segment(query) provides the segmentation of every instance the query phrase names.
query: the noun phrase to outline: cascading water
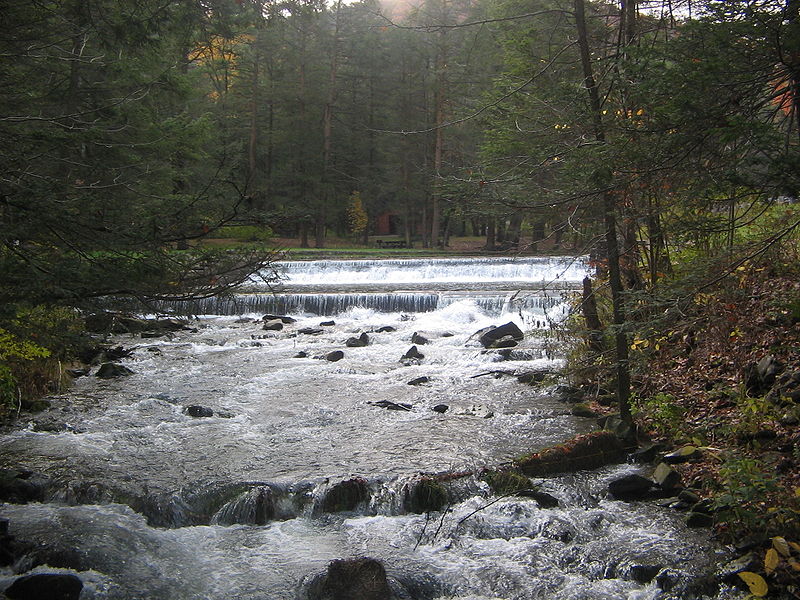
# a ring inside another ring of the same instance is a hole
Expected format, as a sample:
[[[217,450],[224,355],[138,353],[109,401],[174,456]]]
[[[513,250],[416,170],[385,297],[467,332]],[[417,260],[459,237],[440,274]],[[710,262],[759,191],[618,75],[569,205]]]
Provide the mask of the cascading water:
[[[345,288],[355,272],[374,291],[350,291],[356,301],[342,301],[334,310],[277,296],[297,320],[278,331],[263,331],[256,299],[272,295],[243,293],[236,304],[207,304],[192,329],[151,340],[122,334],[109,341],[136,349],[124,362],[135,374],[106,381],[92,375],[77,380],[68,393],[51,398],[52,407],[0,436],[0,465],[29,482],[42,481],[40,503],[2,505],[1,516],[10,520],[10,533],[27,547],[0,580],[0,590],[22,572],[76,572],[84,584],[81,599],[305,599],[314,579],[333,559],[370,556],[383,562],[398,599],[643,599],[701,597],[692,584],[711,572],[717,550],[705,533],[687,529],[677,515],[650,505],[617,503],[604,495],[608,479],[637,470],[627,465],[533,482],[559,500],[557,507],[541,508],[534,499],[494,496],[478,474],[449,482],[447,510],[421,515],[410,512],[406,492],[421,473],[476,472],[597,427],[592,420],[575,417],[547,391],[519,384],[512,374],[557,368],[546,339],[535,327],[564,313],[562,292],[540,292],[545,275],[534,266],[560,264],[561,281],[578,281],[584,272],[561,259],[457,261],[340,261],[288,265],[290,293],[314,298],[314,291],[295,289],[322,279]],[[426,302],[394,305],[366,300],[399,293],[379,290],[381,279],[391,286],[401,277],[386,273],[424,265],[431,280]],[[509,352],[483,350],[473,334],[483,327],[512,320],[530,332],[520,346]],[[436,273],[471,271],[474,278],[461,289],[438,288]],[[401,361],[415,333],[429,340],[417,347],[425,358]],[[504,273],[477,290],[466,290],[496,267]],[[511,283],[509,271],[523,262],[529,279]],[[645,584],[636,573],[643,565],[659,575]],[[366,332],[369,345],[351,348],[346,341]],[[192,416],[189,406],[202,406],[210,416]],[[718,591],[707,597],[734,598],[731,591]],[[350,489],[337,504],[330,499],[341,489]],[[334,362],[325,358],[339,349],[344,357]],[[324,299],[344,292],[318,292]]]

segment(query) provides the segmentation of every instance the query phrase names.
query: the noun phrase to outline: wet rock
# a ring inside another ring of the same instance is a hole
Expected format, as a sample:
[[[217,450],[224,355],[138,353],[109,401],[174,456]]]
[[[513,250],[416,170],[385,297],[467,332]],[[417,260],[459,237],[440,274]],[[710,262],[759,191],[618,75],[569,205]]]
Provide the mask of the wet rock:
[[[322,334],[323,330],[319,328],[306,327],[304,328],[298,329],[297,333],[305,335],[317,335]]]
[[[690,512],[686,518],[686,525],[691,528],[711,527],[714,521],[712,516],[708,514],[697,512]]]
[[[186,407],[185,407],[183,412],[189,416],[199,418],[205,418],[214,416],[214,411],[210,408],[197,405],[191,405]]]
[[[344,354],[342,350],[337,350],[329,353],[324,356],[324,360],[331,362],[336,362],[344,358]]]
[[[363,332],[359,337],[352,337],[347,339],[345,343],[346,347],[364,347],[368,346],[369,342],[369,338],[367,333]]]
[[[10,503],[21,504],[42,501],[45,495],[45,490],[50,481],[45,476],[28,470],[5,469],[0,469],[0,500]]]
[[[72,377],[77,378],[88,375],[91,370],[87,367],[83,368],[66,369],[66,373]]]
[[[430,478],[423,478],[409,484],[404,499],[404,505],[409,512],[420,514],[433,511],[439,511],[447,505],[449,501],[449,495],[446,488],[440,483]]]
[[[560,385],[555,388],[553,394],[556,400],[567,403],[577,403],[583,401],[585,394],[583,390],[576,387],[565,385]]]
[[[518,341],[509,335],[510,336],[505,336],[493,342],[492,346],[493,348],[504,349],[513,348],[518,345]]]
[[[656,584],[659,589],[663,591],[668,592],[675,588],[680,582],[680,574],[674,570],[670,569],[663,569],[655,578]]]
[[[369,488],[366,480],[359,478],[355,478],[347,480],[341,481],[328,490],[323,503],[322,510],[327,513],[347,512],[355,510],[359,504],[369,501],[370,495]]]
[[[432,380],[428,377],[426,376],[422,376],[411,380],[411,381],[407,382],[408,385],[416,386],[424,384],[429,382]]]
[[[499,326],[492,326],[480,330],[474,334],[478,336],[479,343],[485,348],[496,347],[494,343],[509,335],[514,341],[521,341],[524,337],[523,333],[516,324],[512,322],[507,323]]]
[[[397,328],[390,326],[383,326],[374,331],[377,333],[386,333],[395,332]]]
[[[588,418],[597,418],[598,414],[583,403],[578,403],[572,407],[570,412],[574,416]]]
[[[391,600],[393,597],[384,566],[377,560],[370,558],[355,558],[357,559],[335,560],[329,564],[325,575],[311,585],[307,593],[308,600]]]
[[[702,501],[699,495],[692,491],[687,489],[684,489],[678,494],[678,498],[683,501],[691,505],[696,505]]]
[[[443,414],[449,409],[449,406],[445,404],[437,404],[431,409],[434,411],[438,413]]]
[[[303,351],[300,351],[293,356],[293,358],[306,358],[309,356],[307,352]]]
[[[633,426],[628,422],[622,419],[619,414],[612,414],[601,418],[598,423],[604,430],[612,433],[618,438],[626,443],[630,447],[635,447],[635,443],[636,435]]]
[[[5,596],[12,600],[78,600],[83,588],[83,581],[75,575],[64,573],[37,573],[17,578],[5,591]]]
[[[651,582],[663,568],[661,565],[633,565],[630,570],[630,578],[641,584],[645,584]]]
[[[697,447],[691,446],[685,446],[666,455],[662,459],[664,463],[671,464],[678,464],[687,462],[695,458],[697,458],[701,455],[701,451]]]
[[[424,354],[418,351],[417,346],[413,345],[401,358],[401,360],[405,360],[412,359],[420,360],[424,359]]]
[[[543,357],[543,351],[540,349],[520,349],[502,348],[497,351],[497,355],[503,360],[516,361],[528,361],[537,360]]]
[[[518,493],[518,496],[530,498],[536,501],[540,508],[554,508],[559,506],[559,500],[555,497],[545,492],[539,491],[540,490],[526,489],[528,490],[523,490]]]
[[[609,483],[608,492],[617,499],[627,501],[638,500],[645,498],[654,484],[651,480],[636,474],[630,474],[614,480]]]
[[[102,364],[96,374],[96,377],[107,379],[129,376],[135,373],[134,371],[122,365],[115,363],[109,362]]]
[[[650,444],[637,449],[628,456],[633,462],[642,463],[653,463],[659,455],[663,452],[665,448],[663,444]]]
[[[762,565],[760,560],[754,553],[749,552],[727,563],[719,570],[718,575],[720,580],[730,585],[734,584],[738,584],[739,580],[737,576],[739,572],[748,571],[758,571]]]
[[[409,411],[414,407],[410,404],[404,403],[397,403],[387,400],[381,400],[374,402],[368,402],[368,404],[382,408],[390,410],[405,411]]]
[[[420,345],[424,345],[428,343],[429,339],[423,335],[417,332],[414,332],[411,339],[412,344]]]
[[[611,432],[602,431],[578,436],[562,444],[541,450],[518,461],[518,465],[527,476],[538,477],[561,472],[572,472],[580,470],[589,470],[621,461],[625,457],[622,442]]]
[[[285,327],[282,321],[278,319],[274,319],[265,322],[262,329],[268,331],[280,331]]]
[[[262,317],[262,320],[266,322],[268,321],[279,320],[284,324],[292,324],[296,322],[296,319],[289,317],[285,315],[279,315],[267,314]]]
[[[323,321],[319,323],[319,326],[324,327],[331,327],[335,326],[335,321],[331,320],[327,321]]]
[[[676,487],[680,482],[681,478],[678,472],[676,471],[667,464],[663,462],[658,464],[653,474],[653,478],[660,487],[665,490],[670,490]]]
[[[553,374],[553,372],[544,370],[546,371],[534,371],[522,373],[516,375],[518,382],[526,384],[533,384],[542,383],[548,376]]]

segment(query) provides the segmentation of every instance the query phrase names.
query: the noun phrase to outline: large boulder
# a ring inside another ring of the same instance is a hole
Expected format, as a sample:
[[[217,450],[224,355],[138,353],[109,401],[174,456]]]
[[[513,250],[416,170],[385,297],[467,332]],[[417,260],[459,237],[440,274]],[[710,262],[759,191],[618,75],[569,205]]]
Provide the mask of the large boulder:
[[[784,365],[779,362],[774,356],[768,355],[746,369],[745,380],[745,384],[748,392],[753,395],[762,395],[769,391],[784,368]]]
[[[338,350],[327,353],[324,357],[324,359],[330,362],[336,362],[344,358],[344,354],[342,350]]]
[[[283,315],[279,315],[267,314],[262,317],[262,320],[265,322],[276,320],[280,320],[284,324],[291,324],[296,322],[296,319]]]
[[[621,500],[637,500],[645,498],[654,485],[654,482],[637,474],[629,474],[611,481],[608,486],[609,493],[615,498]]]
[[[428,343],[429,339],[423,335],[418,332],[414,332],[411,339],[412,344],[420,345],[424,345]]]
[[[485,348],[490,348],[497,347],[496,344],[508,335],[514,341],[521,341],[524,337],[523,333],[516,324],[512,322],[507,323],[499,326],[491,326],[480,330],[474,334],[478,336],[479,343]]]
[[[66,573],[36,573],[17,578],[4,592],[6,597],[12,600],[78,600],[83,588],[83,581],[75,575]]]

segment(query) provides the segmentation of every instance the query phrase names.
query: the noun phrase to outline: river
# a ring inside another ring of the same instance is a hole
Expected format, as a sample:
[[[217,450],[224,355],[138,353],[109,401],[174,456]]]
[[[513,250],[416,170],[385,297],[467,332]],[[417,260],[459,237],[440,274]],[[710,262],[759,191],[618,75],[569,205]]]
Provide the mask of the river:
[[[33,545],[25,559],[2,571],[1,590],[20,572],[74,572],[84,583],[81,599],[154,599],[275,600],[303,598],[308,582],[334,559],[367,556],[382,561],[399,597],[420,600],[627,599],[688,598],[695,583],[711,575],[722,552],[705,530],[687,530],[679,513],[645,503],[621,503],[605,496],[609,480],[640,469],[629,464],[533,481],[560,501],[557,507],[541,509],[534,499],[494,497],[480,477],[465,478],[452,486],[448,510],[424,515],[409,513],[402,498],[409,483],[425,473],[479,470],[597,428],[593,420],[571,416],[567,406],[551,397],[551,388],[522,385],[512,376],[492,377],[490,371],[513,373],[558,368],[561,364],[549,325],[565,316],[566,298],[587,270],[581,259],[533,258],[529,259],[423,259],[392,261],[311,261],[276,265],[288,280],[273,294],[256,279],[232,299],[212,299],[181,308],[197,315],[186,330],[151,340],[124,333],[107,341],[134,350],[122,361],[134,374],[113,380],[81,376],[67,392],[50,398],[52,406],[0,435],[0,459],[3,468],[30,471],[49,482],[43,503],[1,505],[12,535]],[[510,321],[527,330],[526,339],[505,359],[496,351],[484,351],[473,335],[478,329]],[[365,481],[369,494],[350,511],[325,512],[325,495],[341,481]],[[264,331],[262,313],[290,313],[297,320],[278,331]],[[425,358],[401,361],[415,332],[429,340],[416,346]],[[640,584],[635,573],[643,566],[661,571],[655,580]],[[203,418],[187,414],[188,406],[203,406],[214,414]],[[349,348],[345,342],[366,332],[369,345]],[[380,402],[409,405],[410,410],[386,410]],[[734,598],[738,595],[724,589],[707,598]],[[344,357],[334,363],[324,357],[339,349]]]

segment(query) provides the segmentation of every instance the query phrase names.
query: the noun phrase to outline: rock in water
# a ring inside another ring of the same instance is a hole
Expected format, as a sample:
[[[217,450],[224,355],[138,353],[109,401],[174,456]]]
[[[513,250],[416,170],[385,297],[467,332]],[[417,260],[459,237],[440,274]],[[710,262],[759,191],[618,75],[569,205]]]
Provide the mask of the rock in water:
[[[296,319],[283,315],[279,315],[267,314],[262,317],[262,320],[266,322],[268,321],[279,320],[284,324],[291,324],[296,322]]]
[[[347,339],[345,345],[348,347],[365,347],[369,345],[369,340],[368,335],[364,332],[358,337],[352,337]]]
[[[281,331],[284,325],[282,321],[278,319],[276,319],[265,322],[262,329],[268,331]]]
[[[406,383],[409,385],[416,386],[424,384],[430,382],[430,378],[426,376],[422,376],[411,380]]]
[[[609,483],[608,490],[611,495],[620,500],[632,500],[641,499],[645,497],[653,486],[654,482],[646,478],[636,474],[630,474],[614,480]]]
[[[441,414],[444,414],[449,408],[449,406],[445,404],[438,404],[432,408],[432,410]]]
[[[414,332],[411,339],[412,344],[423,345],[428,343],[428,338],[423,335],[419,334],[418,332]]]
[[[17,578],[5,591],[5,597],[14,600],[78,600],[83,587],[82,580],[75,575],[62,573],[36,573],[38,574],[27,575]]]
[[[97,377],[107,379],[128,376],[135,372],[130,369],[117,363],[103,363],[100,367],[96,374]]]
[[[417,359],[419,360],[424,359],[424,355],[419,352],[416,345],[414,345],[404,354],[401,360],[413,359]]]
[[[484,348],[495,347],[495,343],[507,336],[511,336],[511,340],[520,341],[525,337],[523,333],[516,324],[511,321],[506,324],[494,327],[494,326],[479,330],[475,335],[478,335],[478,340]]]
[[[358,505],[369,500],[370,494],[367,481],[361,478],[355,478],[347,480],[341,481],[329,489],[325,496],[322,508],[323,512],[330,513],[352,511],[356,509]]]
[[[195,417],[211,417],[215,414],[212,409],[198,405],[191,405],[184,408],[184,413],[190,416]]]
[[[335,362],[340,360],[344,358],[344,354],[342,350],[337,350],[329,353],[325,355],[324,359],[330,362]]]
[[[390,600],[392,596],[385,569],[382,563],[374,559],[363,557],[363,558],[335,560],[328,565],[327,572],[319,583],[309,590],[308,595],[309,600]]]

